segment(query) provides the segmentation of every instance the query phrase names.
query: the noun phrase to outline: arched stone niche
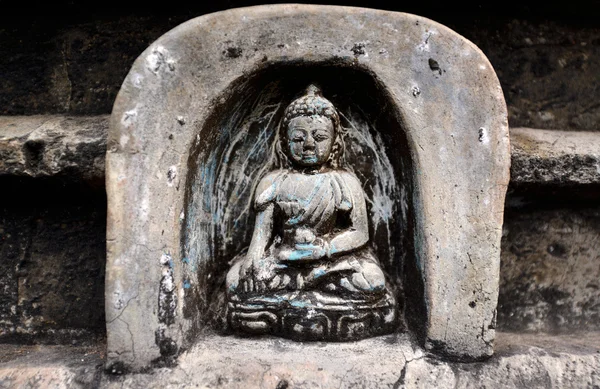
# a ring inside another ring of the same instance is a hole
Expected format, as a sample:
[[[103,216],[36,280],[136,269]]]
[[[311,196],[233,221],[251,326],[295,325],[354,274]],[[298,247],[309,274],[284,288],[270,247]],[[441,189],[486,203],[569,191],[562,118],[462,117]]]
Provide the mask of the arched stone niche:
[[[205,325],[223,333],[227,326],[224,320],[224,277],[234,256],[249,246],[253,231],[255,211],[252,205],[252,197],[261,178],[273,169],[274,143],[278,141],[278,131],[283,110],[309,83],[317,83],[340,112],[345,151],[345,167],[354,173],[364,185],[369,216],[370,242],[390,279],[398,302],[404,302],[403,284],[408,284],[408,290],[413,291],[407,303],[411,312],[423,312],[423,285],[414,265],[405,269],[407,263],[414,264],[414,240],[413,183],[411,155],[400,113],[385,87],[367,70],[353,62],[299,63],[270,64],[247,76],[242,77],[227,88],[227,98],[217,106],[198,131],[197,137],[206,141],[192,144],[186,182],[184,222],[181,227],[184,282],[188,291],[184,305],[184,315],[198,326],[198,331]],[[416,322],[425,321],[422,315]]]
[[[242,212],[252,190],[252,177],[259,177],[261,151],[250,151],[253,144],[260,148],[272,142],[269,121],[277,122],[278,104],[283,106],[309,82],[320,82],[325,93],[348,118],[342,123],[351,129],[348,144],[356,146],[374,143],[363,155],[355,151],[355,169],[369,195],[381,202],[371,204],[372,237],[402,300],[408,327],[429,351],[467,361],[492,355],[498,287],[499,253],[504,200],[509,170],[509,148],[506,109],[499,83],[486,57],[471,43],[446,27],[419,16],[358,8],[302,5],[278,5],[237,9],[199,17],[177,27],[157,40],[136,60],[119,93],[111,117],[107,157],[108,222],[107,245],[106,305],[109,365],[139,370],[162,358],[171,358],[192,345],[205,330],[220,328],[211,304],[230,255],[247,242],[251,211]],[[368,167],[370,150],[378,150],[376,157],[386,161],[378,182],[366,180],[377,171]],[[388,213],[386,223],[380,224],[376,216],[380,209]],[[370,139],[353,143],[352,137],[369,133]]]

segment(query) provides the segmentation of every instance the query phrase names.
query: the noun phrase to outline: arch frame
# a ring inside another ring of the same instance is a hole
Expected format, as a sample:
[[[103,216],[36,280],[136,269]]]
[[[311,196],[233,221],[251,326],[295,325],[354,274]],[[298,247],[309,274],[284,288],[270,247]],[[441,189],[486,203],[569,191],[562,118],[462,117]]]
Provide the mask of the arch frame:
[[[474,360],[492,356],[499,277],[501,227],[510,161],[507,112],[500,84],[487,58],[476,46],[447,27],[416,15],[360,8],[307,5],[270,5],[229,10],[195,18],[164,34],[138,57],[123,84],[112,111],[107,149],[107,188],[108,200],[106,288],[107,366],[120,364],[136,371],[192,345],[197,328],[195,320],[184,314],[187,259],[181,257],[182,228],[191,145],[211,142],[219,133],[200,135],[199,130],[217,106],[231,97],[227,88],[240,78],[272,65],[290,63],[330,63],[345,67],[356,66],[375,76],[401,117],[410,152],[413,186],[410,204],[414,211],[414,276],[422,278],[424,314],[406,318],[427,349],[454,359]]]

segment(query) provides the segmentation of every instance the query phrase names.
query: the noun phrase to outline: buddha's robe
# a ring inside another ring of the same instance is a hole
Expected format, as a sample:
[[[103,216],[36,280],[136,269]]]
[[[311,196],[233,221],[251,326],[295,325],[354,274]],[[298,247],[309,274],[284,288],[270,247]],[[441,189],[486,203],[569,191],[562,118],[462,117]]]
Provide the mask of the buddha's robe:
[[[246,277],[260,278],[266,290],[319,290],[339,295],[350,295],[363,298],[381,296],[385,291],[385,278],[376,257],[368,246],[367,216],[363,190],[357,178],[348,171],[335,170],[310,174],[284,170],[269,173],[260,183],[255,197],[254,206],[258,214],[272,207],[271,238],[259,258],[255,258],[258,270]],[[235,293],[242,280],[238,277],[240,265],[246,260],[246,253],[235,258],[227,280],[229,291]],[[328,242],[328,254],[320,259],[307,258],[304,254],[302,247],[315,244],[322,241]],[[283,251],[290,253],[282,260],[278,253]]]

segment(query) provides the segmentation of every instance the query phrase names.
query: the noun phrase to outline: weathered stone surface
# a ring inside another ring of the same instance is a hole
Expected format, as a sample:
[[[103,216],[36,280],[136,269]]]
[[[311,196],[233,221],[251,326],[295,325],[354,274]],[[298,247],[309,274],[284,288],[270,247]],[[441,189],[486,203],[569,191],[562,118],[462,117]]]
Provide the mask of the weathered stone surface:
[[[179,357],[177,366],[158,368],[149,373],[114,375],[99,368],[103,359],[102,345],[94,348],[68,347],[38,347],[8,346],[0,350],[0,388],[31,387],[83,388],[126,388],[131,389],[196,387],[203,388],[366,388],[517,388],[593,388],[600,385],[600,333],[582,333],[575,336],[530,336],[499,332],[497,336],[496,355],[484,363],[450,363],[425,354],[406,336],[387,336],[382,338],[365,340],[352,344],[313,343],[304,345],[281,339],[260,340],[210,337]]]
[[[511,331],[540,331],[553,333],[589,330],[600,330],[600,207],[576,209],[537,209],[507,208],[503,233],[498,323],[499,328]]]
[[[69,179],[82,180],[101,183],[104,176],[104,168],[108,122],[108,116],[86,117],[42,116],[0,116],[0,175],[26,176],[31,177],[63,176]]]
[[[569,132],[553,130],[543,130],[523,128],[510,128],[512,146],[511,185],[531,184],[575,185],[582,184],[600,184],[600,138],[596,132]]]
[[[489,58],[497,73],[504,91],[509,113],[509,123],[511,127],[528,127],[554,129],[599,131],[600,109],[597,103],[599,96],[596,76],[600,70],[600,30],[597,25],[580,22],[581,17],[575,17],[571,23],[564,23],[542,17],[536,20],[513,19],[503,23],[488,22],[489,31],[483,25],[468,31],[459,30],[480,47]],[[578,3],[575,7],[584,12],[583,3]]]
[[[101,380],[102,370],[102,360],[104,356],[104,346],[100,344],[85,347],[65,346],[31,346],[3,344],[0,350],[0,388],[4,389],[47,388],[65,389],[76,388],[98,388]]]
[[[2,176],[0,180],[1,193],[0,220],[0,341],[68,343],[90,340],[104,333],[103,289],[104,285],[106,200],[103,191],[91,190],[89,186],[52,179],[13,177]]]
[[[125,74],[132,61],[143,48],[163,31],[180,22],[163,12],[163,16],[150,19],[133,17],[111,23],[99,21],[84,25],[78,20],[66,27],[67,33],[8,45],[1,44],[0,73],[8,76],[0,79],[0,110],[14,114],[51,112],[92,113],[107,113]],[[498,28],[496,24],[478,21],[479,26],[472,27],[459,21],[454,13],[448,13],[453,27],[482,48],[497,71],[507,99],[511,124],[555,128],[597,130],[597,89],[592,81],[598,69],[597,28],[583,28],[579,18],[570,26],[547,21],[531,23],[516,20]],[[516,272],[502,272],[498,326],[519,329],[574,330],[577,323],[587,326],[597,324],[584,318],[587,312],[595,312],[593,286],[571,283],[580,265],[587,266],[595,255],[587,247],[595,247],[594,228],[598,223],[593,210],[576,211],[573,219],[568,209],[519,213],[510,211],[505,216],[506,233],[503,242],[502,260],[506,267],[516,267],[536,276],[521,278]],[[537,381],[533,376],[548,378],[557,386],[597,386],[597,363],[583,363],[568,350],[579,342],[596,345],[599,339],[578,334],[576,338],[565,339],[565,346],[558,348],[535,342],[534,353],[543,360],[532,360],[526,350],[530,346],[516,347],[520,358],[514,359],[496,374],[475,374],[471,386],[481,387],[480,382],[490,382],[490,386],[550,386],[547,381]],[[563,184],[586,182],[597,157],[584,159],[576,156],[573,161],[583,167],[584,179],[573,169],[546,165],[544,157],[513,163],[513,181],[516,172],[524,184],[550,183]],[[549,252],[556,242],[563,244],[569,234],[557,227],[561,218],[566,219],[566,229],[573,228],[575,244],[566,248],[578,258],[559,263]],[[63,257],[48,262],[71,267],[71,260],[77,258],[65,250],[54,255]],[[1,29],[0,40],[5,44],[7,34],[17,42],[25,36],[8,29]],[[543,292],[532,283],[539,281],[562,291],[557,294]],[[104,255],[102,246],[92,245],[90,251],[97,254],[83,254],[92,261]],[[502,333],[497,339],[498,358],[505,358]],[[9,260],[0,273],[12,278],[14,267]],[[36,361],[31,359],[15,369],[30,372]],[[99,222],[84,227],[101,235],[104,228]],[[58,360],[69,350],[64,348],[47,358]],[[79,226],[68,222],[65,231],[79,231]],[[515,336],[514,344],[533,345],[528,341]],[[36,375],[28,384],[35,386],[44,382]],[[586,302],[583,310],[576,305],[582,296]],[[52,280],[37,278],[36,287]],[[574,373],[590,379],[585,382],[576,380]],[[54,236],[46,233],[38,238],[50,241]],[[559,157],[548,156],[558,165],[563,165]],[[512,287],[521,288],[516,299],[512,293]],[[100,310],[101,301],[97,300],[90,306]],[[63,368],[53,366],[51,370],[62,374]],[[496,357],[487,365],[494,370]],[[532,239],[539,239],[540,245],[531,245]],[[88,378],[84,387],[94,386]],[[86,216],[89,211],[73,210]],[[8,219],[19,217],[12,211]],[[460,383],[469,382],[463,374]],[[579,204],[576,199],[566,206]],[[526,148],[518,158],[525,158]],[[548,365],[551,370],[549,375],[544,370]],[[524,14],[530,12],[526,3]],[[147,383],[155,376],[145,377]],[[77,386],[71,380],[68,387]],[[18,227],[29,234],[28,228]],[[66,249],[72,242],[62,244]],[[581,4],[577,11],[583,13]]]
[[[171,357],[178,347],[188,348],[209,312],[206,302],[222,275],[225,260],[213,257],[207,249],[213,242],[199,240],[203,250],[189,256],[186,233],[199,235],[216,224],[210,208],[220,156],[216,154],[236,135],[236,116],[252,104],[244,102],[267,88],[269,77],[300,77],[347,74],[343,81],[382,92],[380,107],[387,107],[379,117],[387,116],[388,130],[381,132],[386,150],[393,150],[392,158],[404,157],[411,163],[396,171],[408,189],[404,210],[393,215],[404,224],[406,261],[402,262],[409,323],[427,347],[445,355],[466,359],[487,357],[492,353],[498,286],[499,254],[504,197],[509,176],[509,144],[506,111],[500,86],[487,59],[474,45],[445,27],[418,16],[374,10],[300,5],[280,5],[227,11],[194,19],[165,34],[137,59],[117,98],[111,118],[107,159],[107,192],[109,197],[107,286],[108,364],[126,364],[137,370],[158,358]],[[202,204],[203,195],[209,205],[191,209],[189,204]],[[169,295],[160,300],[160,290],[169,290]]]

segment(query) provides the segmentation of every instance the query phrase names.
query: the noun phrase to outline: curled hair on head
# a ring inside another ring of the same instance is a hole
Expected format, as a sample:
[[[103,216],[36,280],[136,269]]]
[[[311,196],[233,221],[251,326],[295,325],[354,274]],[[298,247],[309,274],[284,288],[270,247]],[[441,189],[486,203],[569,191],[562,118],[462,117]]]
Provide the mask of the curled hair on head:
[[[315,115],[327,117],[332,121],[335,130],[338,130],[340,123],[339,116],[335,107],[329,100],[323,97],[320,88],[314,84],[309,84],[304,95],[291,102],[289,106],[285,109],[282,124],[285,128],[293,118],[301,116],[311,116]]]
[[[340,119],[337,110],[329,100],[323,97],[320,88],[314,84],[310,84],[307,88],[305,94],[290,103],[284,112],[279,131],[279,138],[275,144],[275,152],[279,167],[291,167],[291,163],[287,155],[282,147],[282,142],[286,141],[286,132],[290,121],[296,117],[305,116],[321,116],[329,118],[332,122],[334,131],[334,140],[330,156],[327,163],[330,167],[335,168],[340,167],[344,146],[343,138],[341,133],[342,129],[340,123]]]

